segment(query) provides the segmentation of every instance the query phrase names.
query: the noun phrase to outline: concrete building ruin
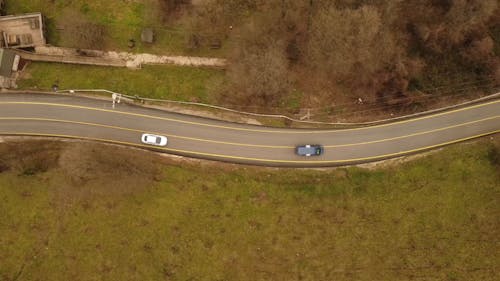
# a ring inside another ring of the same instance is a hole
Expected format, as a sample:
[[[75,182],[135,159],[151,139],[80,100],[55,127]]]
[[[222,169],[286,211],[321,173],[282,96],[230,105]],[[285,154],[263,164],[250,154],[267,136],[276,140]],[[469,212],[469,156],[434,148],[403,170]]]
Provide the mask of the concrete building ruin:
[[[41,13],[26,13],[28,14],[1,16],[0,19],[0,48],[27,48],[46,45],[46,41],[43,30],[43,21]]]

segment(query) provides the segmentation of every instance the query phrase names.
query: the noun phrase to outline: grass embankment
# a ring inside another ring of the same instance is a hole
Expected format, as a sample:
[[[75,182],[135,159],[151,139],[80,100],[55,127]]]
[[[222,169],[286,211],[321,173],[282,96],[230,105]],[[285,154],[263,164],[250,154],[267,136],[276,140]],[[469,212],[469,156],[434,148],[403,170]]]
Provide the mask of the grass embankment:
[[[254,168],[222,164],[202,164],[167,160],[148,152],[93,144],[34,142],[0,143],[0,280],[321,280],[497,280],[500,201],[500,144],[497,137],[496,142],[485,139],[472,144],[461,144],[396,167],[379,168],[371,171],[359,168],[346,168],[322,171]]]
[[[139,70],[120,68],[43,63],[31,63],[23,77],[18,83],[21,89],[42,89],[49,90],[55,82],[62,89],[107,89],[130,95],[137,95],[143,97],[169,99],[188,101],[193,100],[204,102],[213,102],[217,97],[214,93],[224,78],[223,70],[207,68],[198,68],[179,66],[146,66]]]

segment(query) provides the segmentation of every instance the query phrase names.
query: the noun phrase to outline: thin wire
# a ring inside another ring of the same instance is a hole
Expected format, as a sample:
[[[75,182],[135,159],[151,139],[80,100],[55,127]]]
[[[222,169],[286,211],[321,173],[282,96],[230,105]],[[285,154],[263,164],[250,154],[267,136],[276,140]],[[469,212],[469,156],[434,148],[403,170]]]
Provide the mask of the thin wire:
[[[311,113],[312,115],[317,117],[320,116],[339,116],[337,115],[344,116],[348,116],[356,114],[362,115],[368,113],[374,112],[375,111],[379,112],[386,111],[386,112],[390,110],[391,109],[398,109],[398,111],[405,111],[410,105],[392,104],[390,105],[380,106],[367,109],[352,110],[334,113],[321,113],[317,114]],[[467,93],[459,93],[461,94],[456,94],[456,97],[464,97],[468,95]],[[496,89],[500,91],[500,87]],[[433,104],[437,104],[436,100],[435,103]],[[429,106],[429,104],[426,105]]]

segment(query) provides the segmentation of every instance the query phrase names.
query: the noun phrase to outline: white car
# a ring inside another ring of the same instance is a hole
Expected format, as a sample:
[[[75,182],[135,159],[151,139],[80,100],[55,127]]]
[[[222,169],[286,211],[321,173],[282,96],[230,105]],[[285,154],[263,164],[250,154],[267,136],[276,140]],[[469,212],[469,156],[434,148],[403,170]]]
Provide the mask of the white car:
[[[166,146],[168,141],[167,138],[168,137],[158,135],[143,133],[145,134],[142,134],[141,140],[143,143],[158,146]]]

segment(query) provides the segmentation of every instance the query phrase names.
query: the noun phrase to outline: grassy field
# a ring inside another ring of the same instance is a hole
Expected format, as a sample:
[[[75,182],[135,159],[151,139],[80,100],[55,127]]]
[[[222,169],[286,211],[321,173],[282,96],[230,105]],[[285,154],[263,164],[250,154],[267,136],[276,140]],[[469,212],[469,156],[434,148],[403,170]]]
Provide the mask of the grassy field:
[[[78,41],[72,29],[79,24],[89,22],[103,26],[105,30],[105,35],[102,39],[102,47],[107,50],[123,50],[137,52],[142,52],[166,54],[171,53],[210,56],[223,56],[226,48],[219,49],[201,48],[194,50],[189,50],[186,46],[189,30],[181,21],[171,21],[166,24],[162,18],[162,9],[158,1],[152,0],[131,1],[111,0],[106,1],[98,0],[76,0],[72,1],[60,0],[6,0],[6,14],[15,14],[33,12],[41,12],[45,17],[48,40],[50,44],[69,47],[81,47],[76,45]],[[143,44],[139,38],[144,27],[152,27],[156,34],[156,40],[154,44]],[[136,47],[130,50],[127,46],[129,39],[135,39]]]
[[[500,223],[500,142],[498,136],[495,140],[485,139],[472,143],[456,145],[416,160],[399,165],[369,170],[358,168],[343,168],[332,170],[302,170],[257,168],[197,161],[169,160],[147,152],[88,143],[80,144],[36,141],[32,143],[0,143],[0,280],[452,280],[498,280]]]
[[[31,63],[22,77],[18,82],[19,87],[23,89],[50,89],[55,82],[62,89],[108,89],[125,94],[136,95],[143,97],[171,99],[188,101],[195,100],[206,102],[212,102],[217,98],[215,89],[224,79],[224,71],[216,69],[173,66],[146,66],[139,70],[132,70],[124,68],[111,68],[95,66],[89,66],[62,64],[40,63]]]

